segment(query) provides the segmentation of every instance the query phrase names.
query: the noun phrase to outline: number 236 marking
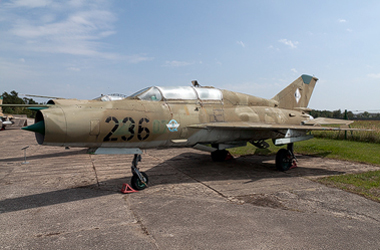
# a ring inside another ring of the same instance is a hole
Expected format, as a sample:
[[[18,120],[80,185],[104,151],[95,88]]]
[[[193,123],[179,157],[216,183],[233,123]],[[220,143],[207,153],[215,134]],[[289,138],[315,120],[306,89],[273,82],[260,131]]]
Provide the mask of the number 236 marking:
[[[120,138],[113,136],[117,129],[121,126],[123,126],[129,123],[128,131],[129,133],[129,137],[128,135],[124,135],[120,137],[122,141],[128,141],[135,137],[135,130],[136,124],[133,118],[129,117],[125,117],[121,122],[121,125],[116,117],[110,116],[104,121],[107,123],[113,122],[114,126],[109,133],[105,136],[103,140],[104,142],[111,141],[117,141]],[[138,140],[142,141],[148,138],[150,134],[149,128],[145,127],[144,127],[143,123],[149,123],[149,119],[145,118],[141,118],[139,121],[138,125],[137,136]]]

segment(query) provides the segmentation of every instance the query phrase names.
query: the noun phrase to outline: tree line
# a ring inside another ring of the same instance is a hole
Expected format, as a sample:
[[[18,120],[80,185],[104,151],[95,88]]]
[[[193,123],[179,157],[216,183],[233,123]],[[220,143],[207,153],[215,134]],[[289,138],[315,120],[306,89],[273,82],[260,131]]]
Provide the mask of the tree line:
[[[331,111],[327,110],[312,110],[309,114],[315,118],[319,117],[334,118],[340,119],[357,120],[380,120],[380,113],[370,113],[366,111],[365,112],[357,113],[354,114],[352,111],[343,111],[343,113],[340,109],[338,110]]]
[[[17,92],[13,90],[9,93],[5,92],[4,91],[2,95],[3,99],[3,104],[39,104],[31,98],[25,98],[27,97],[21,98],[19,97]],[[27,109],[26,107],[2,107],[3,113],[6,114],[24,114],[28,116],[29,117],[34,118],[36,113],[35,111]]]

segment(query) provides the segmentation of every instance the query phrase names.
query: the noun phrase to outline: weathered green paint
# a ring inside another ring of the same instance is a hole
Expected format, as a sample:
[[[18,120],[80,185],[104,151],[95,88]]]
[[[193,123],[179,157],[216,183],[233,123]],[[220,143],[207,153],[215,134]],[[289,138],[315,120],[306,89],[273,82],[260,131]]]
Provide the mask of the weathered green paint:
[[[47,109],[49,108],[45,106],[43,107],[29,107],[26,109],[38,111],[39,110]]]
[[[169,120],[154,120],[153,123],[152,128],[152,132],[155,134],[163,134],[168,132],[168,130],[166,126],[167,123],[168,125]]]
[[[33,124],[26,127],[22,127],[22,129],[30,131],[41,134],[43,134],[41,135],[45,134],[45,125],[43,121],[39,121],[39,122]]]
[[[313,77],[309,75],[305,75],[305,74],[301,76],[303,80],[303,81],[305,84],[309,84],[313,78]]]

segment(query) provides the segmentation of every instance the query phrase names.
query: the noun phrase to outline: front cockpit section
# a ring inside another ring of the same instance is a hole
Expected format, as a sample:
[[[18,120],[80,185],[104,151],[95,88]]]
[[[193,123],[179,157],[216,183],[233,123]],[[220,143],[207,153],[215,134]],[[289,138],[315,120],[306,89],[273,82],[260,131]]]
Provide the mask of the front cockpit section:
[[[157,87],[149,87],[135,93],[128,97],[131,98],[136,98],[140,100],[151,101],[161,101],[162,99],[162,95],[160,91],[159,91]]]

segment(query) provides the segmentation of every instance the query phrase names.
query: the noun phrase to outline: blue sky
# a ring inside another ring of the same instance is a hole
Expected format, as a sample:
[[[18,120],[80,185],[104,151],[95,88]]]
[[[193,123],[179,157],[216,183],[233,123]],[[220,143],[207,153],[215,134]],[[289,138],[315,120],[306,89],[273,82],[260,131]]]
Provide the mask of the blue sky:
[[[173,0],[167,1],[123,0],[80,0],[64,1],[42,0],[0,0],[0,92],[15,90],[20,93],[24,93],[85,99],[93,99],[101,94],[114,93],[130,94],[142,88],[153,85],[172,86],[189,85],[194,78],[201,84],[247,93],[266,98],[271,98],[304,72],[319,78],[309,106],[316,109],[380,110],[380,27],[380,1],[229,1]]]

